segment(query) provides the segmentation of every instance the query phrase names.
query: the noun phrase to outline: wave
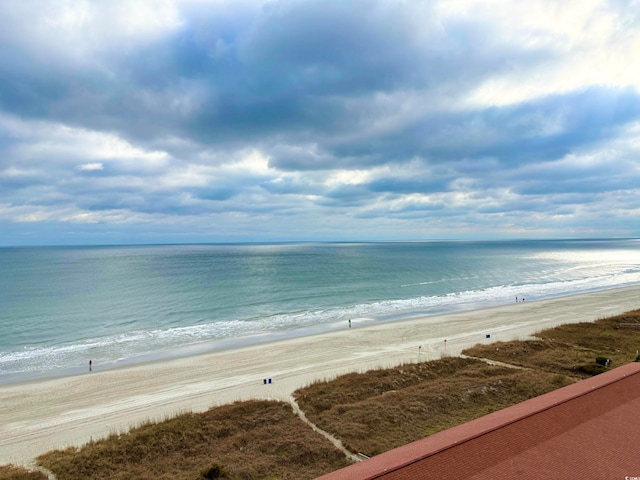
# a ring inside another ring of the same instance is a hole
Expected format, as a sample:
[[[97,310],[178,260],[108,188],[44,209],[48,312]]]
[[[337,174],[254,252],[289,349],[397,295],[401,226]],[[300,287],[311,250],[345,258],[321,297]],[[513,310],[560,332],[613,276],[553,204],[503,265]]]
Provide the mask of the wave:
[[[363,323],[385,322],[405,318],[501,305],[512,303],[517,296],[530,301],[598,290],[640,284],[640,271],[636,264],[612,273],[577,279],[542,283],[512,284],[444,294],[401,299],[392,299],[333,308],[285,312],[273,315],[236,320],[216,321],[195,325],[149,330],[135,330],[104,337],[83,339],[72,343],[50,346],[26,347],[18,351],[0,352],[0,382],[3,377],[24,373],[41,373],[64,369],[83,369],[89,358],[100,364],[112,366],[123,363],[132,363],[148,358],[162,358],[221,348],[232,344],[251,343],[282,337],[300,336],[312,333],[342,328],[348,319]]]

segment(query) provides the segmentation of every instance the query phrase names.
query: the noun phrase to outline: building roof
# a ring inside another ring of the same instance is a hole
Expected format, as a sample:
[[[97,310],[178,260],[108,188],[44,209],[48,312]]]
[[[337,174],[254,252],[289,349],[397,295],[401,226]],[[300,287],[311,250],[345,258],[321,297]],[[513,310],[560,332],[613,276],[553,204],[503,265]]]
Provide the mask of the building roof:
[[[322,480],[375,480],[472,479],[477,480],[573,478],[590,479],[640,477],[640,363],[631,363],[430,436],[321,477]]]

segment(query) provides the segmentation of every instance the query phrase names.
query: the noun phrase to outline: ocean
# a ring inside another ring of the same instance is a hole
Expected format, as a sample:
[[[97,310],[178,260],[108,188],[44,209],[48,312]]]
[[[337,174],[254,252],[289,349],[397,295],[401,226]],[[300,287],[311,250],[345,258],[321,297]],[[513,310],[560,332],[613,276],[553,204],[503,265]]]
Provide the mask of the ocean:
[[[350,319],[353,327],[414,317],[512,303],[518,298],[527,301],[640,284],[640,239],[612,240],[584,240],[452,242],[355,243],[235,244],[0,248],[0,383],[85,372],[90,359],[97,370],[146,361],[173,357],[346,328]]]

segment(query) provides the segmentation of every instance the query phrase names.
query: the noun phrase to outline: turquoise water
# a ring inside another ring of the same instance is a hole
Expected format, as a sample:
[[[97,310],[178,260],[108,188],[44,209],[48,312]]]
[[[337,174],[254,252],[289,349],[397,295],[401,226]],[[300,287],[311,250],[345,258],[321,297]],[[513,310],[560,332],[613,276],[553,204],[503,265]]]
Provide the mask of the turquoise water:
[[[0,248],[0,382],[85,371],[89,359],[102,368],[143,361],[343,328],[351,318],[354,327],[421,315],[512,303],[517,296],[532,300],[640,283],[640,240],[569,240],[565,241],[534,241],[320,244],[126,246],[77,247]]]

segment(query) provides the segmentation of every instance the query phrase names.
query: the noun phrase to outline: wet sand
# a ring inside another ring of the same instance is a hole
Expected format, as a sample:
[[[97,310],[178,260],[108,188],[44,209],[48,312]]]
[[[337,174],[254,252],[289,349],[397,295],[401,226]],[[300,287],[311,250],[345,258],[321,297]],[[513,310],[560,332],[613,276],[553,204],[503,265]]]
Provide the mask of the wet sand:
[[[498,307],[417,318],[359,328],[357,319],[341,331],[275,342],[105,371],[95,364],[93,372],[75,376],[0,386],[0,463],[31,464],[37,455],[56,448],[81,445],[91,440],[126,431],[131,427],[149,420],[161,420],[185,411],[203,411],[215,405],[256,398],[288,401],[294,390],[318,380],[331,379],[341,374],[458,354],[463,349],[478,343],[527,338],[537,331],[561,324],[594,320],[640,308],[640,285],[533,302],[513,303]]]

